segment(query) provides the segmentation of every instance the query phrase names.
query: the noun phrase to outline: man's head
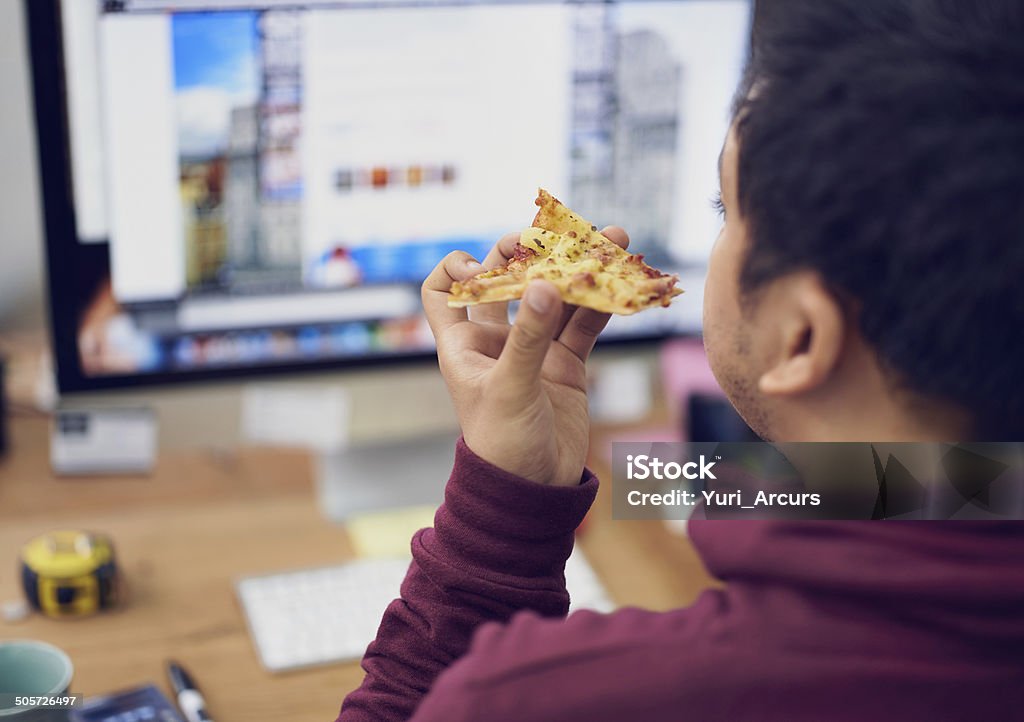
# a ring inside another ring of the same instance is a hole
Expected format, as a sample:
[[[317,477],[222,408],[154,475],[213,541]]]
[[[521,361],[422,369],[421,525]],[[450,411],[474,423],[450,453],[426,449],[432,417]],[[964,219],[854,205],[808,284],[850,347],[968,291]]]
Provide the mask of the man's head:
[[[751,55],[721,159],[723,226],[712,255],[705,295],[705,343],[714,372],[739,411],[762,437],[783,440],[1024,439],[1024,3],[1013,0],[759,0],[755,13]]]

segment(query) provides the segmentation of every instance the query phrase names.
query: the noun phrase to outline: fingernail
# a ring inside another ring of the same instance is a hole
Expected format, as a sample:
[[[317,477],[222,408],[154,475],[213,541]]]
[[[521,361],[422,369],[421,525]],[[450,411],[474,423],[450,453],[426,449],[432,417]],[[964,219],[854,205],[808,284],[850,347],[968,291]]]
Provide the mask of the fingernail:
[[[552,302],[550,295],[545,292],[534,285],[535,286],[528,286],[524,296],[524,300],[537,314],[544,314],[551,308]]]
[[[473,273],[478,273],[483,270],[482,264],[474,260],[468,260],[465,265],[468,270]]]

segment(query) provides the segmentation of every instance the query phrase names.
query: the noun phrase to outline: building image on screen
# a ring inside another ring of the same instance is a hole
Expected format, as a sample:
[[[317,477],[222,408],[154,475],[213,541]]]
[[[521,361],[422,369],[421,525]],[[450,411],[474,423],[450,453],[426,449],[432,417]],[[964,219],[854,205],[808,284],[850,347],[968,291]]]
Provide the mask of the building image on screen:
[[[632,250],[642,252],[657,266],[672,262],[668,244],[673,214],[674,190],[677,182],[676,163],[683,150],[677,136],[683,119],[679,101],[683,76],[682,64],[658,26],[624,30],[616,20],[631,8],[608,5],[583,5],[575,9],[574,41],[577,51],[573,68],[572,109],[572,173],[570,192],[574,208],[587,217],[610,219],[630,231]]]
[[[530,224],[536,188],[543,186],[594,223],[620,225],[630,233],[631,248],[659,267],[682,272],[686,294],[666,309],[614,320],[606,333],[613,338],[645,338],[698,330],[703,263],[718,228],[708,201],[717,188],[716,159],[728,120],[729,97],[744,59],[749,7],[747,0],[669,0],[634,2],[275,2],[126,0],[114,3],[61,0],[71,182],[79,228],[75,244],[104,255],[77,306],[78,363],[83,378],[146,376],[157,379],[196,372],[429,354],[433,341],[420,313],[418,286],[440,259],[455,249],[482,258],[500,236]],[[101,172],[89,142],[106,149]]]

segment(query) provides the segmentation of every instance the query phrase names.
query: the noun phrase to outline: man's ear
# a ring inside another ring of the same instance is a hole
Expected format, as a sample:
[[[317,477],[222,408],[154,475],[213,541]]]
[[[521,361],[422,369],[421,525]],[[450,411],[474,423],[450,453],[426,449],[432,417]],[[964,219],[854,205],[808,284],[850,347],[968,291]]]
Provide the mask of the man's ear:
[[[841,306],[816,273],[802,270],[777,280],[783,287],[775,290],[779,295],[776,311],[783,315],[777,326],[781,337],[776,347],[778,351],[759,380],[759,391],[769,395],[786,395],[806,393],[824,384],[840,362],[846,330],[846,321]]]

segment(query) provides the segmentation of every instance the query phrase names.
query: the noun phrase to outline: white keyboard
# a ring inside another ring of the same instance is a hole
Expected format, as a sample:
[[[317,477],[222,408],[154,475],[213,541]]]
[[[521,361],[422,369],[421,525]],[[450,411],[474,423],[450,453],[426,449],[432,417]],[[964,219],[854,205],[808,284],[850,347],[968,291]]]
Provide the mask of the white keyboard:
[[[409,558],[393,559],[365,559],[341,565],[244,578],[237,583],[237,591],[262,665],[271,673],[361,658],[370,642],[374,639],[385,608],[399,595],[400,584],[409,566]],[[607,612],[615,607],[583,554],[575,550],[567,562],[565,573],[571,600],[570,611],[585,609]]]

